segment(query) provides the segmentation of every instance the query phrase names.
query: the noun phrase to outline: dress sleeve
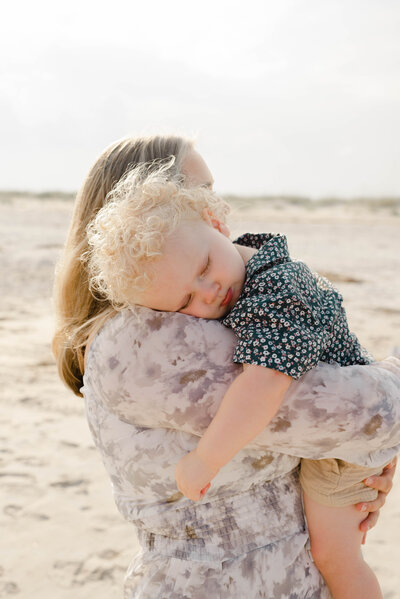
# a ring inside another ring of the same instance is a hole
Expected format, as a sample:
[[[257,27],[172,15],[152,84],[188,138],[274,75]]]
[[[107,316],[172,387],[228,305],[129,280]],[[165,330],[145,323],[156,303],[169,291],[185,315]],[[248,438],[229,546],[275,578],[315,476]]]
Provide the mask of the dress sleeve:
[[[208,321],[177,313],[162,313],[139,307],[135,312],[127,310],[107,322],[92,344],[89,352],[84,380],[86,393],[94,391],[98,399],[112,412],[125,422],[144,427],[169,428],[201,435],[211,420],[226,390],[242,368],[232,362],[232,356],[236,340],[234,334],[216,321]]]
[[[234,358],[235,362],[260,365],[282,372],[296,379],[318,364],[331,341],[330,324],[336,316],[342,317],[341,296],[333,288],[323,291],[318,287],[316,279],[306,265],[300,262],[290,262],[253,274],[248,283],[249,291],[236,305],[226,319],[226,323],[231,326],[238,338]]]
[[[366,365],[357,365],[341,367],[336,364],[320,363],[298,381],[294,381],[285,395],[283,403],[275,418],[256,440],[261,446],[266,445],[280,452],[311,459],[334,458],[373,468],[382,466],[391,460],[400,450],[400,360],[391,356],[384,361]]]
[[[215,321],[207,321],[180,314],[165,314],[142,309],[140,321],[133,313],[125,312],[108,322],[93,343],[89,353],[85,385],[113,413],[122,421],[139,427],[172,429],[201,436],[215,414],[223,395],[242,368],[231,362],[236,340],[232,332]],[[380,364],[343,367],[320,363],[298,381],[293,381],[278,413],[269,426],[249,447],[316,459],[327,457],[334,457],[365,465],[366,452],[387,451],[388,457],[400,442],[400,361],[393,358]],[[385,461],[381,452],[374,460],[380,464]]]
[[[328,334],[324,329],[316,327],[313,329],[305,323],[299,322],[282,313],[270,304],[268,311],[262,311],[261,319],[255,323],[236,329],[238,340],[233,359],[236,363],[260,365],[286,374],[296,380],[318,364],[327,345],[328,339]],[[290,300],[292,310],[297,308],[304,312],[304,306],[300,305],[297,300]]]

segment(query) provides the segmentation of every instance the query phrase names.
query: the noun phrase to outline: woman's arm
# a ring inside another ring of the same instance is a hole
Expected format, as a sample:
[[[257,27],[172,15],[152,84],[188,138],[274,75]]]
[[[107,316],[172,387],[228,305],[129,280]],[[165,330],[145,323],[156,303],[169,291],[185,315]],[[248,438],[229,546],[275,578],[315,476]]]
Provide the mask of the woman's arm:
[[[275,450],[312,459],[332,457],[369,467],[378,467],[390,461],[399,450],[400,442],[400,362],[395,358],[389,358],[383,362],[364,366],[341,367],[331,364],[320,364],[290,386],[279,411],[271,423],[255,441],[263,446],[268,444]]]
[[[122,420],[137,426],[172,428],[201,437],[215,415],[227,388],[242,370],[230,361],[236,341],[233,333],[215,321],[207,321],[176,313],[159,313],[144,308],[139,310],[140,320],[129,311],[123,312],[108,322],[92,344],[88,359],[88,372],[93,363],[96,373],[91,378],[101,401]],[[250,446],[313,459],[334,457],[366,465],[379,465],[391,460],[393,447],[400,443],[400,361],[393,358],[380,363],[364,366],[342,367],[321,363],[297,381],[293,381],[275,418]],[[369,462],[365,463],[365,446],[372,452],[383,446],[384,450],[369,457]]]
[[[242,369],[230,361],[236,341],[232,332],[215,321],[206,321],[179,314],[163,314],[142,308],[138,317],[126,310],[108,321],[94,341],[89,352],[85,382],[88,392],[121,422],[151,429],[172,429],[200,437],[213,417],[226,390]],[[355,447],[366,440],[365,425],[382,406],[381,388],[385,386],[386,368],[394,378],[393,385],[386,394],[384,405],[392,408],[383,410],[382,423],[390,427],[395,421],[393,407],[398,400],[400,384],[398,359],[371,366],[350,367],[358,374],[353,381],[353,389],[350,394],[347,385],[347,369],[323,364],[306,375],[319,378],[317,388],[313,390],[314,378],[308,387],[309,393],[304,418],[300,418],[302,403],[300,388],[292,385],[281,409],[265,433],[266,437],[259,437],[253,447],[259,449],[257,465],[273,463],[269,450],[290,453],[291,439],[298,454],[305,453],[316,458],[332,454],[345,441],[350,460]],[[380,506],[385,493],[390,489],[393,470],[376,479],[378,489],[382,491],[372,509]],[[342,398],[347,398],[354,406],[357,416],[346,415],[347,407]],[[313,410],[313,398],[320,397],[319,406]],[[376,515],[372,515],[365,524],[373,524]],[[367,398],[369,407],[364,407],[363,392]],[[289,414],[293,415],[293,421],[288,420]],[[186,446],[181,455],[191,448]],[[337,440],[332,446],[332,437]]]
[[[378,492],[377,500],[368,502],[356,504],[356,508],[360,511],[364,511],[368,515],[365,520],[362,521],[359,527],[362,532],[367,533],[377,522],[379,515],[379,510],[385,503],[387,494],[391,491],[393,484],[393,478],[396,470],[397,462],[397,457],[395,457],[388,465],[384,467],[382,474],[379,476],[374,476],[368,479],[365,482],[368,486],[377,490]],[[363,543],[365,542],[365,534],[364,536]]]

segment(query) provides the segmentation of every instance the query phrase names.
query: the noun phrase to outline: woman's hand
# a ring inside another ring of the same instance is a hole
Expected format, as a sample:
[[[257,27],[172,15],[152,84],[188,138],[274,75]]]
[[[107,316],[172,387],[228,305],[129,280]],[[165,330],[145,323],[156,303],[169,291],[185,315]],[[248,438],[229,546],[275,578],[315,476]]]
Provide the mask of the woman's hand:
[[[176,480],[179,491],[183,493],[188,498],[194,501],[198,501],[203,497],[210,487],[210,481],[218,474],[218,469],[213,468],[197,455],[197,451],[193,450],[180,459],[177,465],[175,475]]]
[[[381,475],[375,475],[365,480],[365,484],[370,487],[378,490],[378,495],[377,499],[373,501],[356,504],[356,508],[360,511],[369,512],[368,516],[361,522],[359,527],[362,532],[364,532],[363,543],[364,545],[367,531],[374,527],[377,522],[379,515],[379,511],[386,501],[386,497],[392,488],[394,474],[396,469],[397,459],[396,457],[392,462],[385,467]]]

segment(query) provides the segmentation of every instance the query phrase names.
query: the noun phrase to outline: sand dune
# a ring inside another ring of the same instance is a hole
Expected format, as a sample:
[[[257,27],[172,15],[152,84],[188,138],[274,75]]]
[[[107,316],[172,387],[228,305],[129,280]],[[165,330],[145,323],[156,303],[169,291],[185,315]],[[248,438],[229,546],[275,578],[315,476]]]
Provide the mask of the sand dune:
[[[67,231],[72,205],[67,199],[48,198],[40,199],[9,196],[0,201],[0,390],[1,400],[0,522],[1,528],[0,597],[14,595],[34,599],[45,598],[103,599],[121,596],[122,577],[135,547],[134,529],[121,519],[113,504],[109,483],[87,429],[81,400],[75,397],[59,382],[50,350],[53,321],[51,294],[53,269]],[[352,328],[377,358],[384,358],[400,341],[400,216],[391,204],[381,209],[360,205],[308,206],[257,201],[253,205],[236,203],[231,225],[234,232],[270,230],[287,233],[292,254],[305,260],[315,269],[331,278],[343,294]],[[369,533],[365,554],[379,576],[385,599],[399,598],[400,578],[398,564],[400,557],[400,487],[398,478],[377,527]]]

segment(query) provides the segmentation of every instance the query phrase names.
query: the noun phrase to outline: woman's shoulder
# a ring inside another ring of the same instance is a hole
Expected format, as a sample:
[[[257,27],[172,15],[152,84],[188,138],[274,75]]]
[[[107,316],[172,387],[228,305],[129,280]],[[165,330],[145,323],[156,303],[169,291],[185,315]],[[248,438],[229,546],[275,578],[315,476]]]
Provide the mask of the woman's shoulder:
[[[146,308],[138,307],[134,309],[125,309],[116,313],[109,317],[93,338],[88,353],[88,361],[99,349],[103,352],[107,351],[111,351],[116,348],[124,348],[126,343],[140,344],[142,339],[154,332],[163,330],[167,325],[168,318],[166,313],[156,312]]]
[[[171,425],[172,414],[177,412],[182,416],[183,411],[192,409],[192,402],[204,401],[207,405],[212,404],[216,397],[221,397],[237,372],[237,365],[233,364],[232,357],[236,339],[232,331],[223,326],[217,321],[206,321],[178,313],[167,313],[155,312],[144,308],[138,311],[125,310],[109,319],[99,332],[90,347],[84,377],[83,395],[87,398],[96,398],[96,403],[100,401],[124,420],[145,426]]]
[[[151,347],[152,353],[160,351],[164,354],[168,351],[168,347],[173,346],[175,351],[180,346],[185,353],[190,349],[197,348],[197,350],[207,352],[218,344],[228,347],[228,354],[232,349],[234,341],[232,332],[215,320],[205,320],[178,313],[168,312],[160,312],[139,306],[133,309],[126,309],[109,318],[94,338],[89,349],[87,360],[88,364],[96,354],[111,355],[129,350],[128,356],[132,357],[132,352],[140,350],[142,353]]]

